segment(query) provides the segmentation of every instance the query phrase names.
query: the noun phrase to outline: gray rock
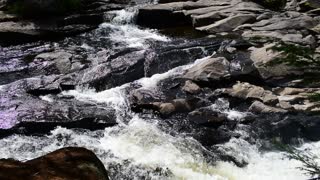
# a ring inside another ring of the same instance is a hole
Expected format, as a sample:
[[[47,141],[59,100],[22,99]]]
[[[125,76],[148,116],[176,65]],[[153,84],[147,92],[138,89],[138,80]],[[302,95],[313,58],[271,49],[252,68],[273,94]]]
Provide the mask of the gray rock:
[[[295,67],[284,64],[270,65],[266,65],[278,58],[280,58],[284,56],[279,52],[274,51],[270,48],[276,44],[268,44],[261,48],[253,48],[251,54],[251,59],[254,63],[254,65],[260,73],[261,77],[265,79],[279,77],[285,77],[289,75],[294,75],[292,74],[300,75],[304,73],[300,71],[295,68]]]
[[[270,106],[266,105],[263,103],[259,101],[255,101],[249,108],[250,113],[251,112],[258,113],[287,113],[288,111],[283,109]]]
[[[243,99],[256,99],[261,101],[267,104],[274,104],[278,103],[278,97],[272,92],[261,87],[249,84],[250,83],[246,83],[238,82],[237,84],[233,85],[233,87],[229,89],[226,89],[222,92],[229,95],[231,96]]]
[[[229,76],[230,76],[229,68],[230,64],[227,59],[223,57],[220,57],[216,58],[208,58],[197,64],[196,64],[186,71],[186,72],[183,77],[187,79],[193,80],[196,81],[211,81],[220,80]]]
[[[210,126],[218,127],[222,125],[222,123],[226,122],[228,119],[226,115],[212,110],[211,108],[199,108],[201,109],[196,109],[196,110],[189,113],[188,115],[188,119],[192,122],[199,125]]]
[[[72,57],[73,55],[67,52],[61,51],[57,51],[59,52],[53,52],[40,54],[35,57],[35,59],[41,59],[47,61],[53,61],[55,65],[55,66],[59,71],[62,74],[66,74],[71,72],[72,64]]]
[[[25,133],[46,133],[56,126],[58,125],[68,127],[84,125],[82,128],[96,128],[97,125],[104,126],[110,126],[116,124],[114,116],[114,110],[105,106],[101,107],[94,103],[87,103],[75,100],[76,99],[61,99],[55,95],[61,92],[61,80],[60,82],[58,76],[45,76],[41,77],[36,77],[17,81],[13,83],[4,86],[0,92],[0,115],[1,129],[12,129],[14,132],[18,128],[25,130]],[[33,129],[39,122],[46,126],[42,129]],[[90,126],[86,127],[86,125],[91,124]]]
[[[255,20],[256,16],[257,15],[251,14],[242,14],[238,15],[232,16],[229,17],[216,22],[213,24],[207,26],[195,28],[198,30],[207,32],[211,33],[224,32],[232,31],[233,30],[239,26],[247,22]]]
[[[185,84],[182,88],[182,90],[189,93],[194,94],[198,93],[201,89],[198,85],[193,82],[189,80],[188,79],[185,83]]]

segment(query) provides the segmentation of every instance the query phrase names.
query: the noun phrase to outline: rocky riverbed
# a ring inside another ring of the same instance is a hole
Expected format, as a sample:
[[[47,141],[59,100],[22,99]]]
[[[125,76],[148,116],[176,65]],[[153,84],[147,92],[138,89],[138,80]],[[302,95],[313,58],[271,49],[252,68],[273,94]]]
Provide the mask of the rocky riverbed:
[[[320,15],[320,3],[315,0],[292,0],[270,5],[263,1],[231,0],[197,0],[193,1],[171,0],[148,1],[138,0],[92,0],[72,2],[72,8],[56,11],[57,0],[45,2],[33,0],[25,1],[22,11],[17,1],[0,1],[0,159],[0,177],[6,179],[18,179],[23,176],[33,179],[80,179],[180,179],[308,179],[309,177],[297,168],[302,166],[301,162],[290,159],[276,146],[275,142],[296,147],[317,155],[320,141]],[[30,16],[28,8],[37,8],[42,15]],[[66,173],[60,167],[74,173]],[[85,173],[74,176],[78,172]]]

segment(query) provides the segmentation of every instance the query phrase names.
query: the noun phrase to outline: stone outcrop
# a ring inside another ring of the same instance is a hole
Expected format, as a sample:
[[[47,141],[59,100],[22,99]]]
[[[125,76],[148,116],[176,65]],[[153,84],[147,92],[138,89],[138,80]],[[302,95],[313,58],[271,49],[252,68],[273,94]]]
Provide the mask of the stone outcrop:
[[[75,179],[100,180],[109,180],[108,174],[103,164],[93,152],[84,148],[69,147],[67,148],[60,149],[35,159],[24,162],[17,161],[12,159],[0,159],[0,179],[14,180],[18,180],[22,178],[30,180],[47,179],[47,180],[52,179],[70,180]]]

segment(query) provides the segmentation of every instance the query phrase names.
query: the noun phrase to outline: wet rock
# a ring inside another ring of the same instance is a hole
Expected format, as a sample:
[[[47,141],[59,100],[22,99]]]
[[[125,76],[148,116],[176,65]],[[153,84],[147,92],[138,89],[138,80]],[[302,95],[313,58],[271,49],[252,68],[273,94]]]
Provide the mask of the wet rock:
[[[258,113],[287,113],[288,111],[284,109],[274,107],[266,105],[259,101],[255,101],[249,108],[250,113],[251,112]]]
[[[131,95],[133,103],[140,104],[146,104],[156,101],[154,100],[158,100],[158,98],[154,92],[154,91],[146,89],[137,89],[133,91]]]
[[[298,143],[300,138],[304,138],[308,140],[314,141],[318,141],[320,138],[320,134],[317,130],[320,124],[320,120],[319,116],[307,115],[303,113],[288,115],[282,115],[282,113],[278,114],[276,113],[270,114],[261,115],[256,119],[251,126],[254,134],[258,135],[260,138],[265,139],[275,138],[279,139],[282,143]]]
[[[21,179],[22,176],[25,179],[31,180],[42,179],[77,179],[100,180],[108,180],[108,173],[105,168],[103,164],[93,152],[84,148],[69,147],[67,148],[60,149],[35,159],[24,162],[22,162],[10,159],[4,159],[0,160],[0,179],[15,180]]]
[[[193,62],[197,59],[202,58],[208,55],[211,55],[214,51],[219,49],[221,42],[222,41],[214,38],[200,38],[192,40],[186,42],[184,41],[176,41],[169,45],[165,45],[161,48],[157,48],[154,52],[149,52],[146,57],[145,68],[146,75],[149,76],[159,73],[163,73],[178,66],[184,65]],[[170,61],[167,60],[170,59]]]
[[[72,54],[66,52],[60,51],[61,52],[57,52],[45,53],[41,54],[35,57],[35,59],[40,59],[46,61],[53,61],[58,71],[62,74],[66,74],[70,72],[71,72],[71,66],[72,66],[71,62]]]
[[[100,91],[126,83],[142,78],[145,74],[144,68],[145,58],[145,53],[144,49],[139,51],[134,51],[115,58],[108,62],[97,65],[89,68],[82,72],[83,73],[80,77],[80,84],[89,85]],[[130,59],[130,61],[127,60]]]
[[[135,103],[132,109],[137,112],[140,112],[144,110],[151,110],[159,112],[160,114],[161,115],[166,118],[167,117],[176,113],[182,113],[189,112],[200,106],[201,106],[201,102],[199,98],[196,98],[192,97],[194,98],[184,99],[174,99],[170,101],[166,102],[155,102],[143,103],[139,102]]]
[[[0,92],[0,103],[1,101],[0,110],[0,123],[1,133],[10,132],[30,134],[43,133],[47,133],[55,127],[59,125],[60,126],[72,128],[79,128],[100,129],[107,126],[112,126],[116,124],[114,117],[114,111],[112,108],[108,108],[91,103],[87,103],[76,100],[72,98],[67,99],[56,96],[55,94],[59,94],[61,90],[60,84],[58,76],[54,76],[50,78],[32,78],[18,81],[5,86],[4,86]],[[36,128],[40,123],[43,128]]]
[[[214,130],[212,127],[204,127],[200,129],[198,129],[198,132],[194,134],[194,138],[198,140],[203,146],[209,147],[213,145],[224,143],[229,141],[234,135],[234,133],[228,129],[226,129],[226,128],[222,126]]]
[[[77,24],[73,25],[69,25],[58,27],[54,24],[47,26],[40,24],[36,24],[30,21],[21,21],[15,22],[9,21],[7,22],[0,22],[0,44],[5,45],[9,45],[30,42],[42,39],[56,39],[60,37],[68,36],[78,34],[90,30],[94,29],[98,25]],[[13,38],[16,41],[12,41]]]
[[[166,116],[171,114],[175,112],[186,112],[190,111],[195,108],[195,103],[199,100],[195,99],[191,99],[189,100],[183,99],[175,99],[171,102],[165,103],[158,103],[160,102],[153,103],[154,106],[158,108],[159,113]]]
[[[214,127],[218,127],[222,125],[222,123],[228,120],[227,116],[223,114],[212,110],[213,109],[207,108],[202,108],[198,109],[189,113],[188,115],[188,119],[192,122],[196,124],[205,126]]]
[[[187,79],[190,79],[196,81],[206,81],[204,82],[212,81],[216,81],[221,80],[230,76],[229,68],[230,64],[224,57],[219,57],[217,58],[208,58],[188,69],[184,76],[183,77]]]
[[[176,111],[176,108],[174,104],[172,103],[163,103],[159,105],[157,103],[153,105],[158,106],[159,106],[158,109],[159,107],[159,112],[163,115],[169,115]]]
[[[237,84],[233,85],[233,87],[229,89],[226,89],[222,92],[231,96],[243,99],[247,100],[246,99],[250,100],[251,99],[256,99],[261,101],[267,104],[277,104],[275,103],[279,102],[278,97],[272,92],[261,87],[249,84],[250,83],[244,83],[238,82]]]
[[[227,32],[233,30],[239,26],[247,22],[249,22],[255,20],[256,16],[257,15],[251,14],[248,14],[244,15],[237,15],[226,18],[219,21],[211,25],[206,26],[197,28],[196,29],[201,31],[205,31],[209,33]]]
[[[182,88],[182,90],[189,93],[194,94],[198,93],[201,89],[200,88],[197,84],[189,80],[188,79],[185,83],[185,84]]]

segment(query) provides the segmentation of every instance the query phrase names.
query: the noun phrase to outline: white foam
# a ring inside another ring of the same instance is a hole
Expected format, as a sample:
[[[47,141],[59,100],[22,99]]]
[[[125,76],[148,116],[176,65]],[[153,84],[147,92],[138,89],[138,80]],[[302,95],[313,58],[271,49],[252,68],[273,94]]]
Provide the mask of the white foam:
[[[114,129],[110,129],[106,133],[105,137],[100,141],[103,148],[108,148],[118,157],[122,159],[127,159],[133,162],[134,164],[153,168],[160,167],[168,168],[174,175],[175,179],[188,179],[192,180],[205,179],[211,180],[218,179],[225,179],[215,173],[214,166],[211,166],[205,163],[203,158],[195,146],[201,146],[183,138],[173,137],[159,130],[155,124],[149,123],[135,116],[130,122],[127,127],[119,129],[117,133],[114,133]]]
[[[112,24],[129,24],[133,23],[134,19],[136,16],[138,12],[138,11],[139,10],[131,8],[133,9],[124,9],[116,11],[111,11],[110,13],[116,14],[115,15],[115,16],[112,20]]]
[[[47,95],[43,96],[39,96],[39,98],[43,100],[51,103],[55,101],[54,100],[51,95]]]
[[[245,141],[240,139],[231,139],[231,141],[221,146],[225,153],[229,154],[235,157],[240,161],[243,160],[249,163],[246,167],[241,168],[236,166],[232,163],[226,162],[219,162],[216,167],[220,173],[225,174],[229,177],[230,180],[288,180],[303,180],[309,178],[302,172],[297,168],[302,166],[301,162],[288,158],[284,153],[280,152],[271,152],[263,153],[259,152],[257,146],[252,145]]]
[[[95,90],[91,89],[79,89],[67,91],[63,91],[62,94],[65,95],[69,95],[73,96],[77,99],[85,102],[87,101],[95,103],[103,103],[107,105],[105,106],[110,106],[114,108],[116,110],[115,114],[117,117],[118,123],[122,123],[122,118],[121,120],[122,115],[129,111],[130,111],[129,103],[127,101],[126,95],[121,91],[124,90],[126,86],[128,86],[126,83],[125,85],[106,90],[105,91],[97,92]]]
[[[108,36],[111,40],[115,42],[124,43],[129,47],[148,47],[148,43],[147,42],[148,40],[159,41],[167,42],[171,40],[168,37],[158,34],[156,30],[144,29],[140,29],[136,26],[131,24],[116,25],[108,23],[104,23],[100,25],[100,28],[108,28],[112,29],[112,31]]]
[[[93,50],[94,48],[85,43],[83,43],[80,47],[87,50]]]
[[[216,111],[218,111],[222,113],[227,115],[228,119],[233,120],[239,120],[245,117],[249,113],[243,112],[242,112],[235,110],[229,108],[230,104],[227,100],[223,98],[219,98],[219,100],[218,98],[212,106],[211,104],[211,108]]]
[[[177,67],[170,70],[164,73],[160,74],[154,74],[154,75],[150,77],[146,77],[138,80],[137,81],[141,86],[142,84],[142,88],[149,89],[155,89],[160,81],[166,79],[170,77],[177,76],[182,76],[185,72],[188,69],[201,62],[206,60],[210,58],[210,56],[202,58],[201,58],[194,61],[193,63]]]

